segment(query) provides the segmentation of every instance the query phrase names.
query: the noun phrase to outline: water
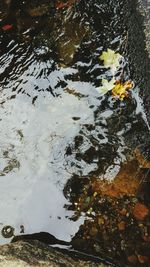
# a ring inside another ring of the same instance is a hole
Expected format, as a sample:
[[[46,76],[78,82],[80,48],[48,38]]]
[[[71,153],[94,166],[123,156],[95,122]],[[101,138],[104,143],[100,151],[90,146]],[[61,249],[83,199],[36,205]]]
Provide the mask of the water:
[[[21,2],[17,6],[13,5],[8,13],[7,18],[2,18],[0,31],[0,126],[1,130],[0,141],[0,225],[1,229],[7,225],[13,226],[15,235],[20,235],[23,226],[25,234],[37,233],[42,231],[50,233],[58,239],[70,242],[86,219],[88,215],[83,212],[73,220],[75,210],[66,208],[71,205],[71,187],[64,195],[64,188],[73,177],[84,178],[97,177],[112,181],[120,170],[121,164],[131,157],[135,135],[140,136],[142,132],[149,133],[149,127],[143,105],[138,88],[134,88],[129,97],[122,102],[115,99],[110,94],[100,95],[96,89],[100,84],[102,78],[111,77],[109,70],[105,70],[100,63],[98,57],[102,52],[109,48],[119,51],[125,57],[122,66],[126,79],[130,79],[130,72],[128,67],[127,58],[123,50],[123,45],[125,41],[125,30],[122,25],[121,12],[122,2],[117,5],[112,0],[112,4],[93,1],[87,4],[80,0],[74,8],[66,8],[55,11],[54,7],[49,7],[54,11],[42,15],[43,9],[35,17],[35,10],[28,12],[28,4]],[[11,238],[7,239],[0,235],[0,244],[9,243]],[[13,27],[9,30],[3,30],[2,27],[7,24]],[[69,31],[70,27],[76,28],[75,32]],[[71,45],[67,45],[71,39]],[[131,131],[134,137],[130,137]],[[142,130],[137,132],[137,128]]]

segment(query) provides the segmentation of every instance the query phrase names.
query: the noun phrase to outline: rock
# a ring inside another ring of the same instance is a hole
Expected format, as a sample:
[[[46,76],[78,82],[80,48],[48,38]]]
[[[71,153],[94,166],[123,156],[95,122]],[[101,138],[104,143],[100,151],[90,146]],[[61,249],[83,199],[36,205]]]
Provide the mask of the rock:
[[[124,231],[126,226],[125,222],[123,221],[121,221],[118,225],[119,232],[120,231]]]
[[[71,267],[109,267],[109,265],[107,265],[99,263],[95,263],[90,261],[86,261],[77,259],[75,260],[73,259],[69,256],[58,251],[57,251],[50,247],[38,241],[32,241],[31,243],[25,242],[20,241],[20,242],[13,243],[6,245],[1,246],[0,249],[0,267],[30,267],[34,266],[39,267],[58,267],[62,266]]]

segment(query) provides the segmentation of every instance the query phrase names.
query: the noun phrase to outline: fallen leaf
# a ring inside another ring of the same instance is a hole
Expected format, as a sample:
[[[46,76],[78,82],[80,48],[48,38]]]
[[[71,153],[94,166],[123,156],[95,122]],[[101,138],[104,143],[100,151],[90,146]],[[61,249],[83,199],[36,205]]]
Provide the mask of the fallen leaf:
[[[119,80],[115,82],[115,85],[113,89],[112,90],[112,95],[117,98],[123,100],[126,96],[127,98],[129,94],[128,94],[127,90],[131,89],[133,87],[133,83],[131,81],[127,81],[123,83]]]
[[[149,214],[149,210],[145,205],[141,203],[137,203],[134,208],[133,213],[134,217],[138,220],[144,220],[146,216],[150,215]]]
[[[111,68],[111,71],[114,73],[120,65],[119,62],[122,56],[118,53],[114,53],[116,52],[108,48],[106,52],[105,51],[101,53],[103,54],[99,57],[99,59],[104,61],[104,66],[107,68]]]
[[[115,79],[114,78],[110,81],[109,81],[106,79],[102,79],[102,86],[101,86],[95,89],[101,94],[105,94],[109,91],[113,89],[115,84]]]
[[[1,28],[5,31],[12,29],[13,25],[11,24],[6,24],[8,25],[5,25]]]

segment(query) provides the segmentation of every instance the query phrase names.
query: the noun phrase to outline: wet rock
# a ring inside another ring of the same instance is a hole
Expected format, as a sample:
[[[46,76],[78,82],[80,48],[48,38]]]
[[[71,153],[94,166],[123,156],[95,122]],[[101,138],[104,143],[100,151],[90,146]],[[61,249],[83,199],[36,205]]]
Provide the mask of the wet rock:
[[[140,93],[143,99],[145,109],[147,113],[147,119],[150,124],[150,95],[148,90],[150,82],[150,26],[149,28],[150,22],[150,15],[149,0],[135,0],[133,1],[128,1],[130,8],[131,6],[131,11],[125,15],[126,20],[128,27],[128,34],[127,47],[129,58],[131,74],[141,89]]]
[[[73,259],[69,256],[64,253],[62,253],[53,249],[46,245],[37,241],[35,241],[30,243],[26,242],[19,242],[8,245],[1,246],[0,249],[0,267],[11,267],[15,266],[24,267],[34,266],[38,267],[58,267],[62,266],[71,267],[83,267],[81,266],[90,267],[108,267],[110,266],[106,264],[96,263],[90,261],[86,261],[77,259]]]

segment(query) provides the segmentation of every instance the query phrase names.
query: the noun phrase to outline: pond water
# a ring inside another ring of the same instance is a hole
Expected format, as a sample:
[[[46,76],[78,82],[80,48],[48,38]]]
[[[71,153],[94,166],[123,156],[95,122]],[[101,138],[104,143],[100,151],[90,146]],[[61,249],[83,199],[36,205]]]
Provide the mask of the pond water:
[[[136,140],[140,139],[143,132],[149,134],[149,128],[142,100],[139,94],[139,88],[135,85],[133,89],[129,91],[129,96],[122,101],[113,97],[111,93],[102,94],[97,89],[102,83],[102,79],[111,80],[112,74],[109,68],[104,67],[103,63],[98,57],[109,48],[122,56],[119,69],[115,77],[120,78],[123,74],[123,81],[131,80],[127,54],[125,49],[126,35],[126,28],[124,28],[121,10],[124,2],[104,1],[98,1],[67,1],[58,1],[50,5],[48,1],[37,1],[33,4],[28,1],[20,1],[9,6],[4,3],[1,7],[0,14],[0,125],[1,132],[0,137],[0,229],[8,225],[14,228],[15,235],[45,232],[54,235],[57,239],[70,242],[79,230],[81,225],[95,214],[93,211],[85,210],[80,203],[81,214],[76,214],[76,208],[72,202],[78,199],[81,189],[85,183],[87,187],[92,178],[112,181],[120,171],[124,163],[132,161],[134,148],[139,144]],[[131,170],[132,176],[137,176],[140,169],[136,160],[135,170]],[[12,238],[6,238],[1,235],[0,240],[1,244],[10,242]],[[84,244],[81,248],[75,245],[77,249],[84,250]],[[137,202],[134,197],[133,203]],[[89,197],[87,192],[85,198]]]

